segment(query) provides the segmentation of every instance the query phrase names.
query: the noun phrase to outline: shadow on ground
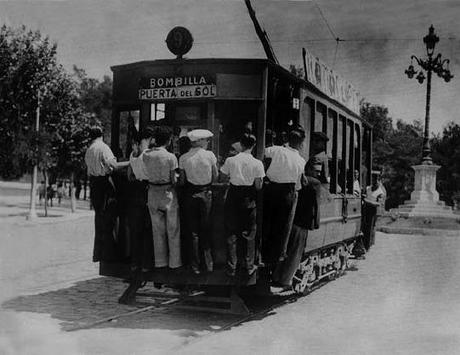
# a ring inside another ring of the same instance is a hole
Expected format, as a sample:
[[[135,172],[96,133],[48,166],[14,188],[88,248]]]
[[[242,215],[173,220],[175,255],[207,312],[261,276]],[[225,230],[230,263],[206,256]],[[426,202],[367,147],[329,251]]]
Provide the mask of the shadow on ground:
[[[182,336],[199,336],[201,331],[219,331],[236,325],[243,321],[255,321],[263,319],[276,313],[276,309],[297,300],[298,296],[293,294],[281,297],[248,295],[242,296],[252,314],[247,316],[223,314],[179,308],[174,305],[159,305],[147,311],[119,318],[99,324],[92,324],[103,319],[145,308],[146,304],[123,305],[118,303],[118,299],[128,285],[117,279],[106,277],[100,277],[94,279],[78,282],[74,286],[67,288],[34,295],[16,297],[7,301],[2,304],[2,308],[22,312],[45,313],[60,321],[61,330],[72,330],[88,325],[92,328],[164,329],[180,331]],[[330,283],[321,283],[318,288]]]
[[[131,312],[143,308],[146,304],[130,305],[122,305],[118,303],[118,298],[128,285],[120,280],[104,277],[78,282],[74,286],[67,288],[35,295],[21,296],[8,300],[1,305],[4,309],[24,312],[45,313],[60,321],[61,330],[69,330],[121,314]],[[90,327],[106,328],[159,329],[180,330],[184,332],[184,336],[190,336],[200,331],[209,330],[219,330],[227,324],[237,321],[241,316],[217,314],[177,309],[171,306],[161,306],[148,311],[121,318]]]

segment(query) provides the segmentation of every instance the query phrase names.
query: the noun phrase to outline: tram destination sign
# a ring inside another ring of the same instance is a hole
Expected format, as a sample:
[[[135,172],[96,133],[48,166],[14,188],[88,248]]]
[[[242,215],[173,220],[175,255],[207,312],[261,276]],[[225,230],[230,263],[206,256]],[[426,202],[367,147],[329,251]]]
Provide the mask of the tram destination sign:
[[[360,96],[357,90],[347,81],[337,73],[331,69],[318,58],[305,49],[305,57],[304,57],[307,76],[307,81],[311,83],[325,94],[341,103],[355,113],[359,115],[360,110],[359,108]]]
[[[210,77],[202,75],[195,75],[191,76],[154,77],[141,79],[141,89],[139,89],[139,100],[166,100],[183,99],[202,98],[215,97],[217,92],[215,82]]]

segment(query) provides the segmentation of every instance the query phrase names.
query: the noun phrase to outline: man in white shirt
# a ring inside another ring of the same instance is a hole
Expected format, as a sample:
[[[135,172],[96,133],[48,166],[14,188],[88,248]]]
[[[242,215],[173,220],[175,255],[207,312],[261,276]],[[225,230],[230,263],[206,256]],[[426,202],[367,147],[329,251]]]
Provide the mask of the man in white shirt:
[[[150,213],[153,236],[155,267],[159,268],[168,266],[173,269],[182,266],[180,240],[180,231],[179,208],[177,196],[175,188],[176,180],[176,170],[178,166],[177,159],[175,155],[167,151],[166,147],[170,145],[172,133],[168,127],[161,126],[156,129],[154,136],[155,140],[155,147],[151,149],[144,151],[142,159],[144,163],[147,176],[149,181],[148,200],[148,208]]]
[[[286,147],[282,146],[272,146],[265,149],[265,157],[271,159],[271,161],[266,173],[269,182],[264,190],[264,203],[263,224],[264,230],[263,255],[266,262],[273,264],[285,257],[286,250],[283,250],[286,240],[289,236],[291,231],[293,212],[295,208],[297,197],[297,191],[301,186],[301,178],[305,165],[305,160],[300,156],[299,151],[303,143],[304,137],[303,133],[294,129],[289,134],[289,143]]]
[[[129,162],[117,162],[115,157],[108,145],[103,142],[103,133],[101,128],[96,126],[90,129],[90,134],[91,143],[85,154],[85,162],[90,183],[90,199],[95,212],[95,236],[93,254],[93,261],[97,262],[103,259],[108,259],[112,257],[114,252],[114,214],[113,214],[115,198],[115,187],[110,178],[110,174],[116,169],[120,169],[128,166]]]
[[[372,185],[366,188],[366,195],[364,199],[363,210],[363,223],[362,227],[363,235],[363,241],[365,249],[368,250],[375,242],[375,226],[377,218],[378,208],[384,205],[384,202],[386,198],[386,192],[382,186],[380,175],[380,171],[372,171]]]
[[[191,253],[190,257],[192,269],[194,273],[199,274],[200,256],[200,249],[204,250],[204,257],[207,271],[213,271],[213,260],[211,251],[210,230],[210,224],[212,197],[211,183],[217,179],[217,159],[212,151],[207,151],[208,141],[213,135],[212,132],[202,129],[196,129],[187,133],[192,145],[191,150],[179,157],[180,184],[184,186],[184,214],[186,219],[187,233],[190,237],[191,241]]]
[[[265,175],[263,163],[252,156],[251,152],[256,143],[256,138],[250,134],[244,134],[240,141],[242,151],[235,156],[227,158],[220,171],[224,174],[224,179],[229,178],[230,185],[225,202],[225,224],[227,235],[227,245],[228,249],[227,258],[228,274],[234,277],[237,265],[237,246],[239,238],[244,241],[245,253],[244,265],[249,276],[255,272],[256,268],[254,264],[255,252],[256,222],[256,190],[261,190],[263,182],[262,180]]]

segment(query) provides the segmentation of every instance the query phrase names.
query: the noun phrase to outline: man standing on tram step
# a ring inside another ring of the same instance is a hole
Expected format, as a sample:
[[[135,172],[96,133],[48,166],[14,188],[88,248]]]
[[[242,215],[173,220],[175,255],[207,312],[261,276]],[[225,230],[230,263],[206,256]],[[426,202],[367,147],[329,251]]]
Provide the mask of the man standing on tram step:
[[[93,254],[93,261],[96,262],[113,257],[115,246],[114,244],[115,238],[114,234],[113,211],[115,207],[115,187],[110,175],[113,170],[123,168],[128,166],[129,162],[117,162],[112,150],[103,141],[103,132],[100,127],[96,126],[91,128],[89,132],[91,143],[85,154],[85,162],[90,183],[90,197],[92,205],[95,211],[95,236]]]
[[[212,132],[202,129],[197,129],[188,132],[192,147],[190,151],[181,156],[179,160],[180,177],[180,181],[184,186],[184,212],[186,220],[187,232],[191,239],[191,253],[190,257],[192,270],[196,274],[200,274],[200,246],[204,253],[204,258],[207,271],[213,271],[213,259],[211,251],[210,230],[210,223],[212,200],[212,194],[211,185],[213,181],[216,181],[218,172],[216,163],[217,159],[213,152],[207,150],[208,142],[209,138],[213,136]]]
[[[305,175],[302,179],[302,187],[299,192],[297,204],[294,215],[292,228],[287,247],[286,258],[278,264],[275,271],[272,276],[273,286],[281,288],[277,289],[271,291],[278,292],[288,290],[292,288],[292,281],[301,261],[307,241],[308,230],[314,230],[319,228],[320,211],[318,201],[318,195],[321,189],[321,183],[318,179],[322,170],[322,160],[312,157],[307,163],[305,167]]]
[[[322,165],[322,171],[319,179],[322,184],[330,184],[330,179],[328,162],[328,158],[326,152],[326,146],[329,139],[325,133],[317,131],[312,133],[312,140],[311,144],[312,150],[310,153],[310,157],[314,157],[320,160]],[[329,191],[329,188],[326,189]]]
[[[271,161],[266,173],[268,179],[268,183],[264,189],[263,235],[264,235],[263,248],[264,261],[274,265],[280,260],[284,259],[286,252],[282,247],[288,243],[284,242],[289,238],[291,228],[292,214],[295,208],[297,199],[297,191],[301,186],[301,178],[305,165],[305,160],[300,156],[299,151],[303,143],[304,135],[301,131],[293,130],[289,134],[289,141],[287,146],[274,146],[265,148],[265,157],[271,159]]]
[[[148,196],[148,200],[147,204],[151,217],[154,251],[155,267],[159,268],[168,266],[173,269],[182,266],[180,242],[180,228],[178,200],[175,187],[177,181],[176,172],[178,165],[176,156],[165,149],[170,145],[172,133],[169,127],[159,126],[154,133],[155,145],[152,149],[146,150],[143,154],[143,160],[149,183]]]
[[[147,271],[151,269],[153,264],[153,242],[151,225],[151,221],[147,205],[148,197],[148,178],[145,166],[143,162],[143,154],[148,148],[152,140],[153,131],[149,126],[143,130],[133,146],[133,150],[130,157],[130,165],[128,169],[129,193],[127,197],[127,219],[128,225],[131,255],[131,267],[132,271],[140,270]]]
[[[255,252],[256,222],[256,190],[261,190],[263,183],[263,179],[265,175],[263,163],[252,156],[251,152],[256,143],[256,138],[250,134],[244,134],[240,140],[242,151],[235,156],[227,158],[224,164],[221,168],[225,181],[228,177],[230,184],[225,203],[225,224],[227,236],[227,264],[228,268],[227,272],[229,276],[234,276],[236,270],[238,258],[237,245],[240,241],[244,241],[244,247],[245,251],[244,264],[249,276],[253,274],[257,268],[254,264]]]

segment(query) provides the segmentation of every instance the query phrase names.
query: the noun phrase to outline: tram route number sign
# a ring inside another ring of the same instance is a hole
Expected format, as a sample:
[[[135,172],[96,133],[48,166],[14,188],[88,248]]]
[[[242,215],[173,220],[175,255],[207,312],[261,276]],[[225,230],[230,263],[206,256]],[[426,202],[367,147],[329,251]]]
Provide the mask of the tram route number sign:
[[[141,89],[139,89],[139,100],[168,100],[181,99],[204,98],[215,97],[217,93],[216,85],[208,78],[204,76],[180,76],[176,77],[160,77],[144,79],[142,80]]]

